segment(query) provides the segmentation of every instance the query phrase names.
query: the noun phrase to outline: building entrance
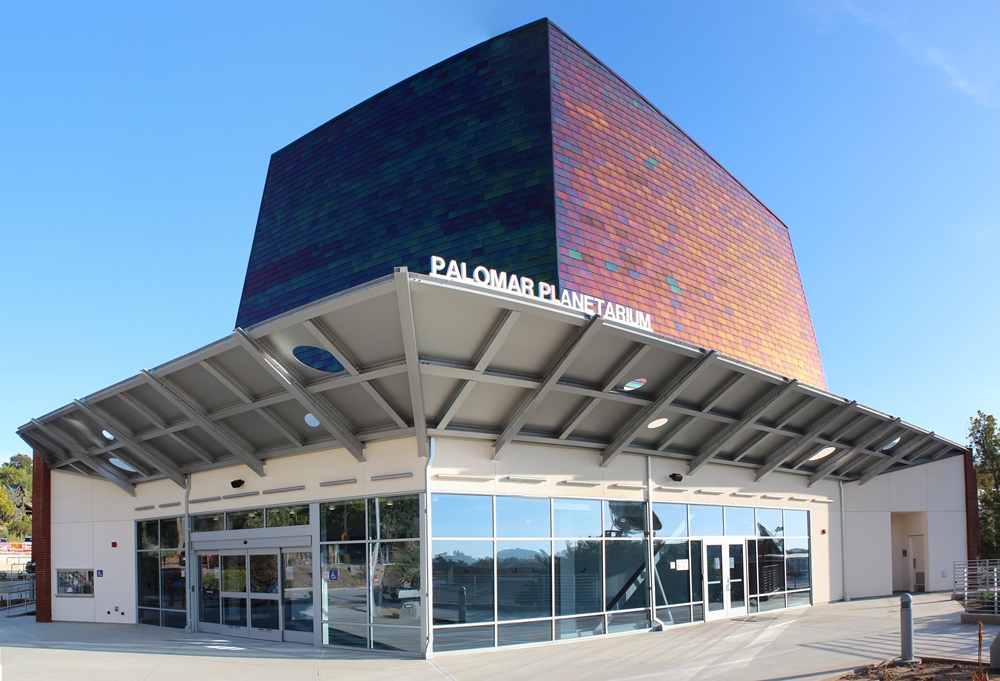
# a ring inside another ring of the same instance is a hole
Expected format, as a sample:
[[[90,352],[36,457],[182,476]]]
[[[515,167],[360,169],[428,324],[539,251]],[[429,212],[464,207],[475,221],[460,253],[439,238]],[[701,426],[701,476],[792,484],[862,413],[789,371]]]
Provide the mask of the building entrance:
[[[727,540],[715,542],[709,540],[704,543],[704,591],[706,595],[707,607],[705,614],[706,621],[728,618],[747,614],[746,565],[745,540]]]
[[[256,639],[312,643],[313,617],[312,551],[268,549],[246,549],[198,553],[199,577],[199,631]]]

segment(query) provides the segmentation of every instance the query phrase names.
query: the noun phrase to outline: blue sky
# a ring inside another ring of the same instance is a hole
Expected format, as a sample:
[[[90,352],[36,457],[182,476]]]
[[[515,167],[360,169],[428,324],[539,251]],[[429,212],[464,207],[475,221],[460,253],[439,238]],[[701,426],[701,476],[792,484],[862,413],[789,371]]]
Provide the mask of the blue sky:
[[[428,3],[212,2],[7,2],[0,3],[0,416],[0,461],[26,448],[13,431],[33,417],[220,338],[232,330],[270,154],[318,125],[403,78],[494,35],[547,15],[653,101],[770,207],[790,228],[831,390],[964,443],[968,419],[978,408],[1000,416],[1000,3],[695,2],[438,2]]]

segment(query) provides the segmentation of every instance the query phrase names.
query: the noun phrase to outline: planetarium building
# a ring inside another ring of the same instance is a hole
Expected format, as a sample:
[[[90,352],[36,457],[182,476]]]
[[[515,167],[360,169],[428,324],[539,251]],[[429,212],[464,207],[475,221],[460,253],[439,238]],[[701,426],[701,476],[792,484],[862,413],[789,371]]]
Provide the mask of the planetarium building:
[[[967,448],[829,391],[787,226],[648,100],[546,19],[482,43],[391,87],[276,152],[270,161],[235,330],[230,336],[39,417],[18,429],[35,452],[34,523],[39,620],[145,624],[229,636],[421,654],[564,641],[670,627],[848,598],[950,588],[952,562],[974,555],[978,524]]]

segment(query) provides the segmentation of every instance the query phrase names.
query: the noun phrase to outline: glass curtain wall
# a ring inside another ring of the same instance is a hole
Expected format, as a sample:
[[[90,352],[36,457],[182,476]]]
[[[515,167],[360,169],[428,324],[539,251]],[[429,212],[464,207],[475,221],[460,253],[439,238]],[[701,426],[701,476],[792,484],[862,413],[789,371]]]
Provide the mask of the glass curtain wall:
[[[659,521],[660,529],[654,530],[654,568],[656,572],[654,583],[657,618],[667,626],[702,620],[704,611],[701,562],[702,541],[690,539],[688,506],[684,504],[653,503],[654,517]],[[714,525],[718,519],[718,531],[722,533],[721,518],[715,519],[714,514],[702,512],[700,517],[696,514],[691,517],[696,522],[709,522]],[[713,508],[721,512],[720,507],[697,507],[701,509]]]
[[[637,502],[472,495],[432,494],[434,650],[443,651],[533,643],[650,628],[645,503]]]
[[[809,517],[807,511],[757,508],[756,513],[756,540],[750,543],[749,569],[750,612],[758,612],[809,604],[811,591],[811,560],[809,538]]]
[[[323,622],[322,643],[330,645],[416,652],[422,650],[420,560],[420,495],[405,495],[320,503],[320,536],[322,561],[321,598]]]
[[[141,521],[136,523],[137,568],[138,584],[138,623],[178,628],[186,627],[186,606],[187,581],[185,535],[185,522],[183,516],[156,520]]]

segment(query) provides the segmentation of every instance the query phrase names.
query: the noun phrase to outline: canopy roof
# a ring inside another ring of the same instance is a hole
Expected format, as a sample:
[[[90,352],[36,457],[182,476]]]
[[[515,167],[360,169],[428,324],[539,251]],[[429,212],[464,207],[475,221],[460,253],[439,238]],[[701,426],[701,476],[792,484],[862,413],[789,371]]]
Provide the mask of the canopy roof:
[[[107,479],[134,495],[134,485],[165,477],[184,487],[186,474],[240,464],[263,476],[265,460],[340,446],[363,460],[366,442],[415,435],[420,456],[427,456],[427,436],[492,440],[496,459],[512,441],[569,447],[606,464],[623,454],[651,455],[685,461],[692,476],[709,464],[752,468],[758,480],[776,471],[808,476],[810,486],[823,479],[868,481],[879,474],[963,453],[964,447],[891,416],[802,383],[766,372],[709,350],[678,343],[621,323],[538,300],[399,270],[395,274],[286,313],[72,403],[22,426],[17,433],[54,468]]]

